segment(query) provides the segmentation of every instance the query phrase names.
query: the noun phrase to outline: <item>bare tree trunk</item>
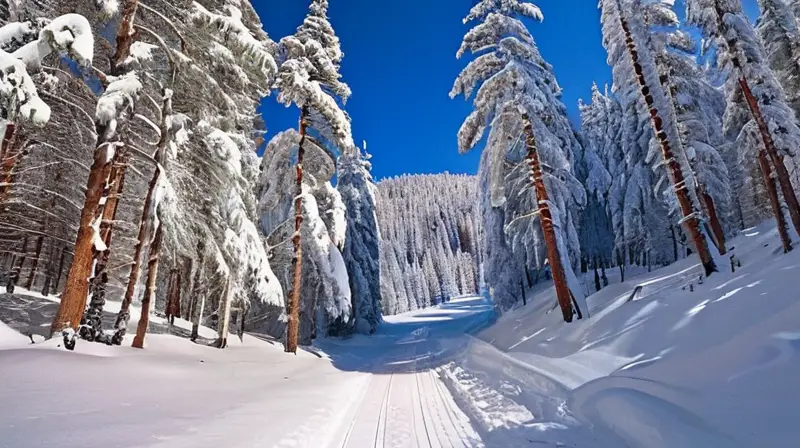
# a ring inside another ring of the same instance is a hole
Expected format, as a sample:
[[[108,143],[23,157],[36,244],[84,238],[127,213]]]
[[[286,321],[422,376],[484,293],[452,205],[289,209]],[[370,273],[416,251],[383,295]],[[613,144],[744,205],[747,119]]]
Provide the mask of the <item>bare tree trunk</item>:
[[[301,288],[302,264],[302,250],[301,231],[303,219],[303,200],[302,196],[303,178],[304,145],[306,138],[306,118],[309,111],[304,106],[301,111],[301,116],[299,122],[299,133],[300,137],[296,169],[296,184],[294,204],[295,212],[295,232],[292,238],[294,249],[294,274],[292,288],[287,306],[288,319],[286,332],[285,351],[293,354],[297,351],[299,328],[299,307]]]
[[[789,235],[787,223],[780,204],[776,185],[768,158],[763,150],[759,150],[758,155],[759,166],[760,166],[773,212],[776,218],[778,231],[783,246],[784,254],[793,250],[791,239]]]
[[[44,236],[39,236],[36,242],[34,256],[32,260],[32,263],[28,277],[25,287],[26,289],[31,290],[33,286],[34,281],[39,262],[44,239]]]
[[[201,282],[203,273],[205,268],[204,252],[205,248],[202,241],[198,244],[199,262],[199,268],[197,272],[198,279],[194,282],[200,286],[196,289],[200,292],[199,309],[193,308],[193,313],[191,317],[193,323],[191,335],[190,339],[195,342],[199,335],[199,327],[201,323],[204,312],[206,297],[206,291]]]
[[[663,121],[658,111],[655,107],[654,99],[651,93],[651,89],[647,84],[642,67],[639,61],[638,52],[627,21],[623,14],[622,8],[618,5],[618,10],[621,26],[624,31],[628,50],[641,91],[642,96],[649,110],[654,132],[660,144],[663,158],[673,185],[683,217],[683,222],[695,245],[706,275],[710,275],[717,270],[714,259],[711,255],[706,238],[700,229],[700,222],[687,190],[686,181],[680,164],[675,158],[666,132],[663,127]]]
[[[565,322],[572,322],[573,316],[572,299],[558,247],[553,220],[549,204],[549,198],[543,178],[535,136],[532,125],[527,114],[523,114],[523,120],[527,153],[527,161],[531,170],[533,184],[539,208],[539,218],[541,223],[555,290],[562,313]]]
[[[156,291],[156,285],[159,263],[159,256],[160,248],[163,238],[162,226],[160,226],[156,229],[154,239],[150,246],[149,254],[147,278],[147,285],[142,299],[140,320],[139,318],[136,335],[133,340],[132,347],[137,348],[144,348],[144,341],[149,323],[149,317],[151,304],[154,300]]]

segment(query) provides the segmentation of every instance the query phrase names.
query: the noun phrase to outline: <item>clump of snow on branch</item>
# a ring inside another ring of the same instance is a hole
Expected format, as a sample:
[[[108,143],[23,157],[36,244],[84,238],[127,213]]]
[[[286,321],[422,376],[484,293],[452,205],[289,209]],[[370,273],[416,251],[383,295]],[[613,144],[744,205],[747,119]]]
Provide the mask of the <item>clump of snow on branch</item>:
[[[50,108],[39,98],[36,87],[29,75],[24,64],[19,60],[0,49],[0,105],[9,112],[9,119],[14,119],[14,114],[18,112],[21,116],[39,126],[45,125],[50,117]]]
[[[90,23],[84,16],[77,14],[66,14],[55,19],[48,24],[40,31],[38,40],[29,43],[12,53],[13,56],[23,61],[29,69],[38,68],[44,58],[54,52],[68,56],[84,68],[91,67],[94,51],[94,36]]]
[[[134,71],[117,78],[113,78],[102,95],[98,100],[95,115],[96,121],[101,124],[106,126],[105,140],[112,138],[116,131],[117,121],[120,116],[132,108],[139,94],[143,88],[142,84]]]

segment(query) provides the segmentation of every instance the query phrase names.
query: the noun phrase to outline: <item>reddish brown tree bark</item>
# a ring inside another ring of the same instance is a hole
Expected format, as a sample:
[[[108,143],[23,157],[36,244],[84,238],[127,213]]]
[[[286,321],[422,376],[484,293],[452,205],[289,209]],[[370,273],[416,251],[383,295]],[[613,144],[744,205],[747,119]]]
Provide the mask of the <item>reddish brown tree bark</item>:
[[[638,52],[627,21],[623,15],[622,7],[618,5],[618,14],[625,37],[626,45],[633,65],[636,78],[639,84],[641,93],[648,108],[654,132],[659,142],[669,177],[674,187],[675,192],[682,214],[685,227],[692,239],[703,266],[706,276],[710,275],[718,270],[708,247],[708,243],[700,228],[700,221],[696,215],[696,210],[688,193],[685,179],[682,169],[673,152],[666,132],[663,127],[663,121],[656,108],[653,96],[645,78],[642,66],[639,61]]]
[[[74,249],[73,261],[68,272],[65,289],[61,296],[59,308],[51,327],[51,333],[55,334],[65,328],[72,328],[77,330],[85,308],[94,255],[92,223],[101,218],[102,210],[100,203],[105,184],[110,174],[112,162],[106,154],[108,143],[101,143],[95,151],[94,161],[91,167],[86,189],[86,196],[79,224],[78,232]]]
[[[565,322],[571,322],[573,318],[572,300],[559,250],[551,211],[549,205],[549,198],[544,181],[533,127],[526,113],[523,120],[527,153],[527,161],[531,170],[532,180],[538,204],[538,213],[541,224],[553,281],[558,302]]]
[[[88,279],[91,273],[95,255],[94,251],[92,223],[101,218],[103,213],[101,202],[111,171],[113,157],[108,157],[109,146],[115,144],[106,140],[107,125],[97,122],[98,142],[94,155],[94,161],[91,167],[86,190],[86,197],[83,207],[72,261],[58,311],[51,327],[51,333],[56,333],[67,326],[77,330],[86,305],[89,283]],[[138,0],[125,0],[116,39],[116,51],[111,61],[111,74],[115,76],[122,75],[121,62],[126,59],[135,35],[133,24],[138,6]]]
[[[727,253],[725,233],[718,215],[715,204],[712,197],[706,192],[705,188],[701,186],[698,190],[698,197],[703,205],[706,213],[709,219],[709,223],[718,249],[721,255],[725,255]]]
[[[296,185],[294,205],[295,213],[295,232],[292,238],[295,253],[293,261],[294,273],[292,288],[287,306],[287,314],[289,318],[287,323],[285,349],[286,352],[296,353],[298,344],[299,324],[299,306],[301,287],[302,265],[302,251],[301,230],[303,219],[303,201],[302,197],[304,149],[307,131],[306,126],[307,109],[303,107],[301,111],[301,116],[299,122],[299,133],[300,137],[296,169]]]
[[[154,239],[150,246],[149,253],[148,267],[147,284],[142,300],[140,318],[138,323],[136,335],[133,340],[132,347],[137,348],[144,348],[144,342],[149,322],[150,305],[155,297],[156,287],[156,281],[158,272],[160,247],[162,242],[163,237],[162,226],[160,226],[156,229]]]
[[[788,253],[793,249],[787,226],[786,220],[782,210],[778,195],[777,188],[768,157],[763,149],[759,149],[758,154],[759,165],[764,181],[771,206],[777,222],[777,227],[784,251],[784,253]]]

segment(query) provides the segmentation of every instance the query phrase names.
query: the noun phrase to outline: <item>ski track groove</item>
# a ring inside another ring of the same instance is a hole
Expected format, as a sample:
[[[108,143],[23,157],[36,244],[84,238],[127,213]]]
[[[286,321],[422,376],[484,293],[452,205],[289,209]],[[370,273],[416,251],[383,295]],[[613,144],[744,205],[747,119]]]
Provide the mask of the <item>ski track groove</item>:
[[[342,443],[340,448],[346,448],[350,439],[353,430],[360,416],[364,406],[364,402],[375,378],[372,374],[363,393],[359,402],[359,406],[348,428],[348,430]]]
[[[414,374],[417,390],[419,410],[421,414],[426,436],[430,447],[434,447],[433,443],[431,439],[427,421],[425,417],[425,406],[422,402],[427,402],[427,396],[423,390],[425,388],[420,386],[420,373],[416,372]],[[434,431],[435,434],[440,446],[445,446],[441,443],[441,439],[439,436],[438,431]],[[428,409],[428,415],[430,415],[430,409]]]
[[[469,440],[468,432],[464,426],[464,422],[459,419],[454,418],[455,411],[451,407],[446,404],[444,385],[434,371],[430,371],[429,376],[435,390],[436,395],[445,408],[447,416],[462,442]],[[455,420],[459,420],[457,425]]]
[[[389,380],[382,403],[381,412],[382,416],[379,416],[375,439],[374,448],[379,448],[379,440],[380,442],[381,447],[385,446],[386,434],[387,429],[389,401],[394,377],[394,373],[392,373]],[[381,435],[381,426],[383,426],[383,432]]]

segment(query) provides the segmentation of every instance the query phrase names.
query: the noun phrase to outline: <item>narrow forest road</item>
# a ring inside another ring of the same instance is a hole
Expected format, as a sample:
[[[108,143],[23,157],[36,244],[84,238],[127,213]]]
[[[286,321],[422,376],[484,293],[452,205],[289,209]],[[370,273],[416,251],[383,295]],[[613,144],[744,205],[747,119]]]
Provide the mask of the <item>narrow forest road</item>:
[[[371,374],[360,395],[354,400],[338,437],[330,442],[330,447],[360,448],[365,447],[421,448],[486,447],[466,414],[460,409],[435,370],[454,358],[460,357],[469,341],[468,333],[479,329],[493,322],[494,312],[490,303],[481,298],[461,298],[438,307],[388,318],[377,334],[370,337],[357,337],[347,341],[324,341],[318,345],[331,357],[335,367],[347,371],[363,371]]]

